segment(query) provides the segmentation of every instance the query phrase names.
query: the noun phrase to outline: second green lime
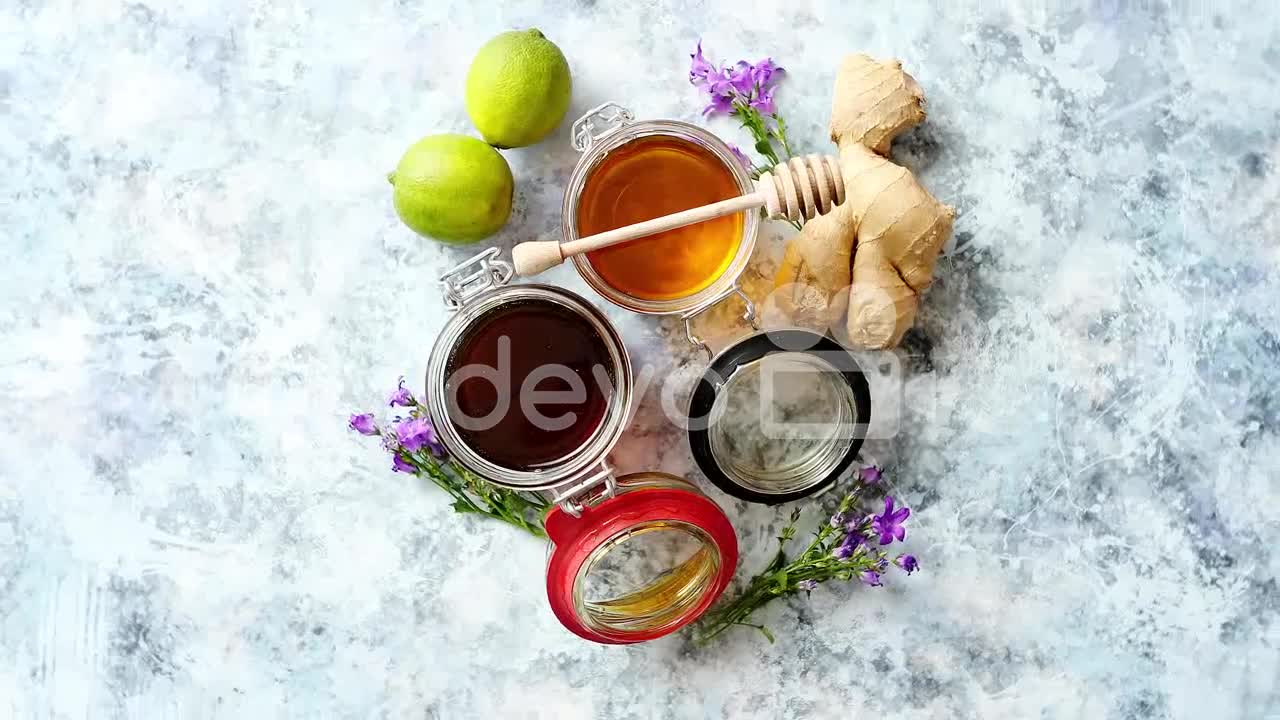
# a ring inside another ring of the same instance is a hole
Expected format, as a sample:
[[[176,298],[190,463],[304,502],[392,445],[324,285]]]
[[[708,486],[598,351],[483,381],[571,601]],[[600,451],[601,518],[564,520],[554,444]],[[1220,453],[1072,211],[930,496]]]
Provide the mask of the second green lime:
[[[465,104],[469,117],[487,142],[499,148],[523,147],[539,142],[558,126],[568,109],[571,95],[571,79],[568,63],[559,48],[536,29],[502,33],[487,42],[478,52],[469,69],[466,81]]]
[[[489,145],[477,139],[457,134],[443,134],[424,137],[405,152],[396,169],[388,178],[394,188],[394,205],[399,216],[405,224],[418,233],[451,243],[473,242],[489,236],[501,229],[510,215],[514,185],[513,176],[505,159]]]

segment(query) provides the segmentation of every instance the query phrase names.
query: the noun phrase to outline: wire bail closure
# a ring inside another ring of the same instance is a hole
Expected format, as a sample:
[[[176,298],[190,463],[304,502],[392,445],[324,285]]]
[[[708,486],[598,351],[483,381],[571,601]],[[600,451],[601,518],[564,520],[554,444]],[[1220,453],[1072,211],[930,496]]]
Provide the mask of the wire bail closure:
[[[736,283],[735,284],[723,292],[700,306],[684,313],[680,317],[684,321],[686,336],[689,343],[701,349],[706,355],[707,361],[711,360],[714,354],[709,346],[693,332],[692,321],[698,316],[704,313],[725,299],[735,294],[743,301],[745,308],[742,316],[743,320],[749,322],[754,330],[759,330],[759,326],[755,304]]]
[[[498,259],[499,248],[489,248],[447,271],[440,276],[440,281],[444,286],[444,299],[446,307],[451,310],[456,310],[472,299],[491,289],[504,286],[514,277],[514,267],[506,261]]]
[[[613,468],[606,461],[602,460],[598,471],[587,475],[566,487],[553,489],[552,502],[560,507],[564,512],[573,517],[580,518],[584,508],[594,506],[616,495],[617,486]],[[598,492],[591,492],[603,483],[603,488]]]
[[[588,111],[572,124],[572,145],[580,153],[585,152],[601,139],[634,122],[635,116],[631,110],[614,101],[608,101]]]

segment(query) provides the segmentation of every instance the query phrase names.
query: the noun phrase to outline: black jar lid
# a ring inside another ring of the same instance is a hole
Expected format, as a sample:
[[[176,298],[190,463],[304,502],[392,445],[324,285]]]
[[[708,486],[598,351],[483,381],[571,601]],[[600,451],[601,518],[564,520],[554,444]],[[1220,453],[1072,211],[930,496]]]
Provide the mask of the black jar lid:
[[[689,403],[689,437],[692,454],[703,473],[722,491],[744,500],[772,504],[788,502],[825,490],[846,471],[856,457],[866,435],[871,410],[869,384],[855,358],[831,338],[809,330],[795,329],[760,331],[738,341],[714,357],[695,388]]]

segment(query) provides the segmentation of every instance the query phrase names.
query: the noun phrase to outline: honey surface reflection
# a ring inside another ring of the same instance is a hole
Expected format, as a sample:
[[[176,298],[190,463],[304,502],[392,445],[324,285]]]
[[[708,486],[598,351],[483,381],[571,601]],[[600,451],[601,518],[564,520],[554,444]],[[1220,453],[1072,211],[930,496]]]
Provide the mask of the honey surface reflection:
[[[713,152],[687,140],[664,136],[643,137],[609,152],[590,173],[581,194],[577,214],[578,235],[582,237],[736,196],[742,193],[732,173]],[[743,236],[744,214],[738,214],[671,230],[647,238],[587,253],[592,267],[605,282],[621,292],[645,300],[668,300],[693,295],[713,283],[731,265]]]

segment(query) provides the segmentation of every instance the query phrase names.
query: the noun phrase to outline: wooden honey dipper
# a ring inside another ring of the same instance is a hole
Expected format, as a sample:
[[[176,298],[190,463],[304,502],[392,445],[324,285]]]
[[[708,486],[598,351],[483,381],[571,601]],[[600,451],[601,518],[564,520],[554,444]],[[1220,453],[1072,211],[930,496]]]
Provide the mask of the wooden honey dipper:
[[[795,158],[778,165],[757,180],[755,192],[699,207],[693,208],[563,243],[555,241],[531,241],[517,244],[512,251],[514,269],[521,277],[529,277],[561,264],[569,257],[673,229],[761,207],[766,208],[769,219],[785,218],[793,221],[813,219],[845,201],[845,187],[837,159],[830,156],[809,155]]]

